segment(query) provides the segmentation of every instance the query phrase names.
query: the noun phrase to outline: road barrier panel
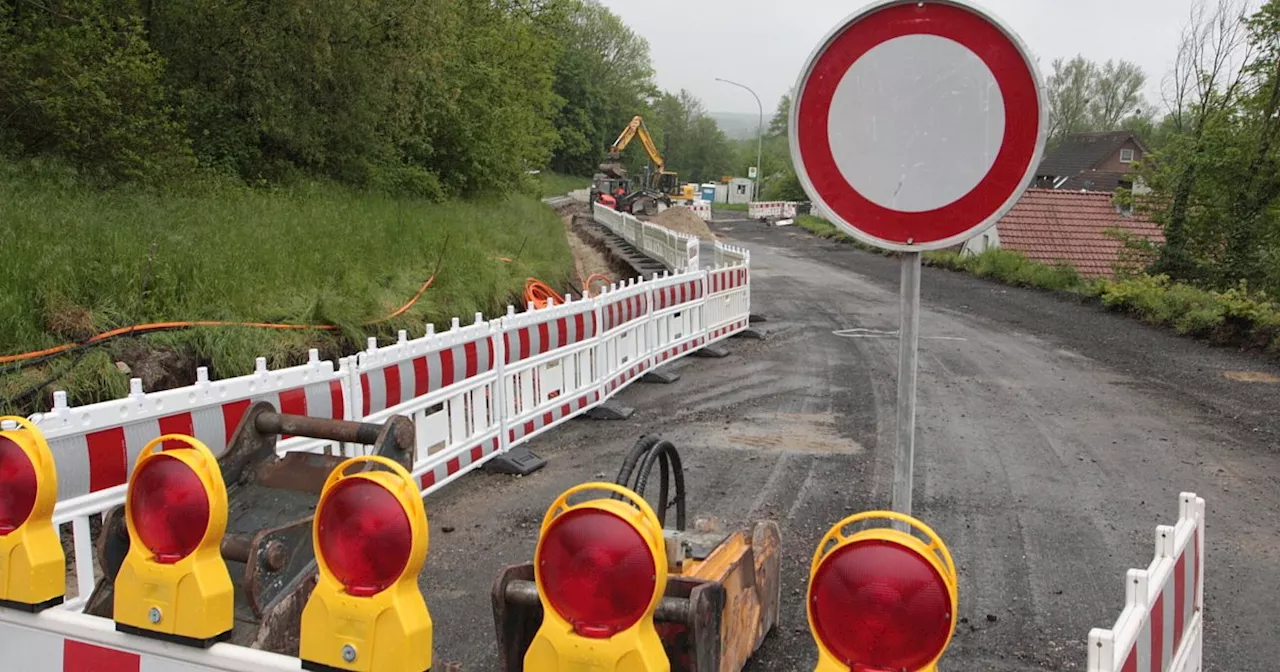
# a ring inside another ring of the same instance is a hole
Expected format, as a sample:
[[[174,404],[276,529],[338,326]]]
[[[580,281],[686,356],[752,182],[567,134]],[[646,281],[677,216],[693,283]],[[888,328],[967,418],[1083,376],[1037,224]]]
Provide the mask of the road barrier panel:
[[[753,202],[748,204],[748,218],[753,219],[776,218],[795,218],[798,204],[794,202],[778,201],[771,201],[769,202]]]
[[[744,250],[716,242],[717,266],[707,273],[706,328],[708,335],[708,343],[715,343],[747,330],[750,325],[750,305],[748,253]],[[743,262],[726,265],[722,260],[740,256]]]
[[[601,372],[601,398],[606,400],[651,369],[654,337],[651,316],[652,298],[650,284],[633,279],[620,285],[615,284],[597,297],[601,330],[597,358]]]
[[[1202,668],[1204,617],[1205,501],[1192,493],[1182,493],[1180,497],[1178,522],[1173,526],[1157,526],[1154,559],[1146,569],[1130,569],[1126,577],[1125,607],[1112,629],[1096,628],[1089,633],[1088,672],[1199,672]]]
[[[502,399],[506,421],[503,450],[527,441],[560,423],[585,412],[600,403],[600,375],[596,360],[599,325],[597,303],[592,300],[574,300],[569,296],[566,303],[518,314],[512,308],[502,321],[503,345]]]
[[[702,200],[696,200],[687,207],[691,211],[701,219],[705,221],[710,221],[712,218],[712,207],[710,202]]]
[[[482,465],[500,452],[505,417],[499,408],[502,355],[501,327],[499,321],[487,321],[477,313],[474,324],[465,327],[455,318],[449,331],[437,334],[430,324],[424,337],[410,341],[403,332],[395,345],[380,348],[372,338],[367,350],[357,355],[351,389],[364,422],[381,423],[396,415],[405,415],[415,422],[415,451],[412,474],[421,485],[424,496]]]
[[[654,327],[655,349],[653,366],[660,366],[685,356],[707,344],[708,335],[705,329],[706,272],[691,273],[677,272],[651,282]]]

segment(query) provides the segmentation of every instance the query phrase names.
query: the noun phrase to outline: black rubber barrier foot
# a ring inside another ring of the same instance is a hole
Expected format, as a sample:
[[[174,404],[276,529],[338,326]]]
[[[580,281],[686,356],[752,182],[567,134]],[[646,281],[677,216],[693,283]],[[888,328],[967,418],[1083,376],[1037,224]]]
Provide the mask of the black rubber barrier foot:
[[[726,358],[731,353],[727,350],[717,345],[710,345],[694,352],[692,356],[704,358]]]
[[[672,384],[680,380],[681,376],[677,373],[658,369],[646,373],[640,380],[645,383],[666,384]]]
[[[115,627],[116,631],[124,633],[182,645],[195,648],[207,649],[215,644],[230,641],[232,634],[231,629],[225,632],[206,639],[196,638],[172,634],[162,633],[123,624],[116,622]]]
[[[732,335],[731,338],[739,338],[762,341],[766,340],[766,336],[764,332],[754,328],[748,328]]]
[[[751,313],[749,316],[749,322],[758,322],[763,323],[768,321],[767,317],[761,314]]]
[[[57,596],[47,601],[36,604],[29,604],[21,602],[0,599],[0,607],[6,608],[33,614],[63,604],[65,596]]]
[[[492,459],[482,467],[487,472],[523,476],[528,475],[544,467],[547,463],[545,459],[535,454],[526,446],[518,446]]]
[[[613,400],[609,400],[587,412],[584,417],[596,420],[605,420],[616,421],[629,419],[634,413],[636,409],[620,404]]]

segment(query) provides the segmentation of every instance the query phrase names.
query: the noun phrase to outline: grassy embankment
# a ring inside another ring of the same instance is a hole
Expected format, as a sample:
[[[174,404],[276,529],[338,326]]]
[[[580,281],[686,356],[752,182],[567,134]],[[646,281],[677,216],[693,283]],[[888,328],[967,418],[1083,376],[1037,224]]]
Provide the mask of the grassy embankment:
[[[748,204],[741,204],[719,203],[712,203],[712,209],[717,210],[737,212],[747,212],[749,209]]]
[[[548,171],[543,171],[537,175],[540,191],[540,196],[544,198],[556,196],[563,196],[572,191],[588,188],[591,184],[591,179],[561,174]]]
[[[1179,334],[1203,339],[1216,344],[1265,350],[1280,355],[1280,305],[1263,292],[1252,292],[1245,285],[1225,291],[1216,291],[1172,281],[1166,276],[1155,276],[1142,273],[1119,276],[1114,279],[1085,279],[1067,264],[1048,265],[1031,261],[1019,253],[1000,249],[992,249],[976,255],[963,255],[953,252],[931,252],[924,255],[924,264],[972,274],[1015,286],[1070,293],[1101,302],[1107,308],[1134,316],[1149,324],[1171,328]],[[818,217],[801,215],[796,223],[817,236],[849,243],[860,248],[883,254],[882,250],[861,243],[840,232],[834,225]]]
[[[273,367],[305,362],[307,348],[318,347],[329,357],[359,350],[367,336],[393,337],[398,328],[420,336],[429,321],[444,329],[455,315],[470,323],[474,311],[496,317],[532,275],[558,287],[572,276],[573,263],[560,220],[538,200],[523,195],[485,201],[436,203],[361,193],[330,184],[308,183],[268,190],[212,183],[161,194],[127,190],[94,191],[64,173],[0,162],[0,211],[7,262],[0,265],[0,357],[82,340],[101,331],[143,323],[204,320],[340,325],[341,331],[273,331],[239,328],[203,328],[122,339],[19,371],[12,365],[0,365],[0,404],[8,411],[30,412],[46,406],[53,389],[66,389],[77,404],[112,398],[127,393],[128,377],[115,363],[122,361],[135,368],[166,354],[173,375],[194,377],[194,365],[208,365],[215,379],[250,373],[255,356],[266,356]],[[365,327],[409,302],[439,264],[437,280],[413,307],[395,319]],[[56,378],[37,394],[32,388]]]

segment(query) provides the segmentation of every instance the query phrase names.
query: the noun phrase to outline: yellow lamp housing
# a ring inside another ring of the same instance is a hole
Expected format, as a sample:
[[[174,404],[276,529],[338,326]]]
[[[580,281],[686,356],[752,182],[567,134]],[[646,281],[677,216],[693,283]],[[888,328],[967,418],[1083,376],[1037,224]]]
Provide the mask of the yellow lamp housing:
[[[417,581],[427,555],[429,543],[428,520],[419,489],[407,469],[392,460],[378,456],[364,456],[347,460],[334,469],[324,485],[313,523],[313,539],[319,572],[316,585],[302,612],[300,654],[304,670],[344,670],[366,672],[423,672],[431,668],[433,657],[433,624]]]
[[[910,516],[892,512],[867,512],[850,516],[831,528],[821,541],[812,559],[806,609],[809,625],[819,651],[816,672],[847,672],[854,669],[889,669],[907,672],[936,672],[938,662],[950,644],[955,629],[958,601],[956,569],[948,548],[931,528]]]
[[[143,449],[130,476],[124,511],[131,545],[114,582],[114,617],[118,631],[204,648],[229,638],[233,627],[234,588],[219,547],[226,529],[228,498],[219,465],[209,448],[192,436],[164,435],[148,443]]]
[[[0,422],[14,422],[20,429],[0,432],[0,606],[34,613],[63,603],[66,586],[66,559],[57,529],[51,522],[57,496],[57,473],[52,453],[41,431],[24,417],[3,416]]]
[[[668,672],[671,666],[654,623],[654,614],[667,586],[668,570],[662,526],[650,505],[633,491],[612,483],[587,483],[569,489],[552,504],[543,520],[534,560],[535,580],[543,612],[543,621],[524,656],[524,669],[542,672],[571,671]],[[568,499],[584,491],[609,492],[623,499],[601,498],[570,504]]]

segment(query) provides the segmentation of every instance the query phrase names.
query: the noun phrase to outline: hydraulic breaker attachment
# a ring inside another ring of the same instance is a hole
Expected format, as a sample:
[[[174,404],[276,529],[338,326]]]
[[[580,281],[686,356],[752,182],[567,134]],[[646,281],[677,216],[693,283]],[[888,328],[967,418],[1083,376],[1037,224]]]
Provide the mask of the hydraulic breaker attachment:
[[[343,456],[297,452],[278,456],[275,448],[281,436],[298,436],[373,447],[375,453],[411,469],[414,452],[414,429],[410,419],[397,415],[382,425],[281,414],[268,402],[258,402],[247,409],[218,465],[227,488],[228,506],[226,530],[220,548],[234,584],[234,628],[228,642],[288,655],[298,655],[301,612],[316,582],[317,569],[312,536],[312,522],[321,491],[332,470],[345,460]],[[96,550],[102,573],[86,606],[87,613],[108,618],[113,616],[114,582],[131,544],[122,505],[104,513]]]
[[[617,482],[643,495],[653,463],[661,464],[658,504],[653,508],[664,525],[669,504],[676,504],[676,529],[663,529],[668,573],[665,591],[652,617],[673,672],[733,672],[742,669],[777,623],[780,598],[780,538],[777,524],[768,520],[758,521],[746,528],[725,533],[706,523],[697,531],[686,531],[683,475],[678,454],[669,442],[644,437],[628,457]],[[525,670],[525,655],[543,623],[543,610],[533,562],[506,567],[497,577],[491,594],[499,656],[499,669],[508,672]],[[675,498],[668,502],[670,479],[674,478]]]

